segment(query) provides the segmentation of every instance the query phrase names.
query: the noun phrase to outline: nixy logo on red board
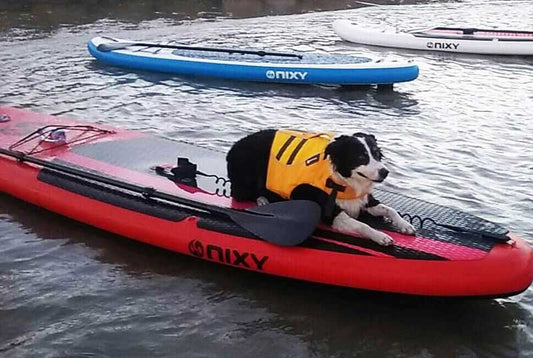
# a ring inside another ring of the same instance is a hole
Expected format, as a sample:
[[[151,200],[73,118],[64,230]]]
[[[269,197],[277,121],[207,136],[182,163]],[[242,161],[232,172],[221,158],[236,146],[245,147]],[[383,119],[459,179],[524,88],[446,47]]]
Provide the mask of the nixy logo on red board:
[[[204,253],[204,249],[202,244],[200,241],[196,240],[192,240],[189,244],[189,249],[190,253],[194,255],[194,256],[203,257]]]
[[[245,252],[241,252],[235,249],[225,248],[215,245],[209,244],[204,247],[204,244],[198,240],[191,240],[189,244],[189,252],[193,255],[199,257],[221,262],[224,263],[263,271],[264,264],[268,261],[268,256],[259,257],[253,253]]]

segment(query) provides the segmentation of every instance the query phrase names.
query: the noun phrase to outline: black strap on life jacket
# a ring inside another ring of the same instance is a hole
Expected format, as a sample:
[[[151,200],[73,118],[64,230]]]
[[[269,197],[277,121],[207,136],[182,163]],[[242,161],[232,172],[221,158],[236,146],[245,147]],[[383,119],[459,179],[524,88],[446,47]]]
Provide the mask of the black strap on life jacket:
[[[303,147],[308,140],[307,138],[302,138],[298,143],[291,153],[287,161],[286,165],[292,165],[297,155]],[[288,148],[291,144],[296,138],[296,136],[292,135],[283,143],[283,144],[279,150],[276,155],[276,160],[280,161],[283,155]]]
[[[329,177],[326,181],[326,187],[332,189],[331,193],[329,197],[328,201],[324,207],[324,216],[329,217],[333,216],[333,214],[335,210],[337,194],[339,192],[344,192],[346,188],[345,186],[336,183],[330,178]]]

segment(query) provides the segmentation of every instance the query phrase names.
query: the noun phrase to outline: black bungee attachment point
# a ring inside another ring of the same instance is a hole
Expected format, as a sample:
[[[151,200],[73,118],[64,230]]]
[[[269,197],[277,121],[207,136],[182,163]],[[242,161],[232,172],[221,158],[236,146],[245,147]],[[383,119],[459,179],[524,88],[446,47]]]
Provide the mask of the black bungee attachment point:
[[[178,157],[177,162],[177,166],[171,168],[163,166],[155,166],[154,169],[157,174],[166,177],[174,182],[197,188],[198,187],[196,177],[199,173],[197,170],[197,164],[190,162],[189,158],[182,157]]]
[[[223,197],[229,197],[229,187],[230,181],[226,178],[217,175],[205,173],[197,170],[197,165],[189,160],[189,158],[183,157],[177,157],[177,166],[171,167],[164,165],[158,165],[151,168],[156,172],[156,174],[163,176],[176,183],[185,185],[196,188],[199,188],[197,181],[197,176],[200,176],[214,179],[216,187],[216,191],[212,194]]]

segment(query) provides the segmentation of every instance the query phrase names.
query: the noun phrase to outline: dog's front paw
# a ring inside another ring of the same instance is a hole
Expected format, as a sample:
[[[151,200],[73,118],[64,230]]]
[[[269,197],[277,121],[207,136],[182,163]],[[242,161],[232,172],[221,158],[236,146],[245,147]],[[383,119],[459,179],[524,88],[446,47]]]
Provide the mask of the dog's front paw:
[[[402,220],[394,224],[400,233],[408,235],[414,235],[416,231],[416,230],[412,224],[403,219],[400,219]]]
[[[394,240],[388,235],[382,232],[376,230],[375,229],[370,238],[371,239],[377,243],[384,246],[389,246],[393,244]]]

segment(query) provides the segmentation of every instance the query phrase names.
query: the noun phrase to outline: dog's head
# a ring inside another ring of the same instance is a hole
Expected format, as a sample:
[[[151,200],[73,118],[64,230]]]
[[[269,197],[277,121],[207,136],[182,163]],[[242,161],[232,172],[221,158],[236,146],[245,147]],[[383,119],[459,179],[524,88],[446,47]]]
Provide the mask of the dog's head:
[[[376,138],[372,134],[356,133],[351,136],[344,135],[337,137],[326,147],[325,154],[329,157],[335,172],[345,179],[358,182],[382,182],[387,176],[389,172],[381,162],[382,157],[382,153],[377,144]]]

